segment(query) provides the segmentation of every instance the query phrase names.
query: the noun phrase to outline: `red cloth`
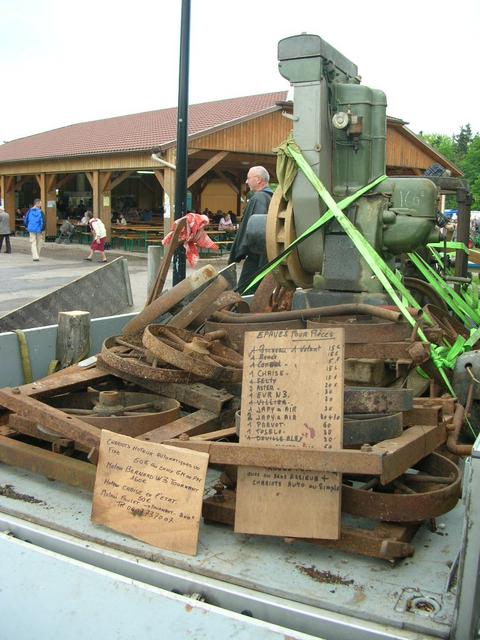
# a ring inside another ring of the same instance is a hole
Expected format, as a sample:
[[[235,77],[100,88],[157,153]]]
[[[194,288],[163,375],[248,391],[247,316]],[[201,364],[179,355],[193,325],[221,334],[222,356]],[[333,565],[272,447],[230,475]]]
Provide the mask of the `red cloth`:
[[[104,252],[105,248],[105,242],[106,238],[102,238],[97,241],[93,240],[90,246],[91,250],[95,251]]]
[[[192,213],[187,213],[181,220],[185,219],[187,223],[185,228],[180,232],[179,241],[183,242],[186,252],[186,257],[189,264],[194,267],[198,261],[199,257],[199,252],[197,247],[214,250],[218,250],[218,245],[214,242],[210,238],[205,231],[204,227],[209,224],[209,219],[207,215]],[[179,221],[178,219],[174,224],[173,229],[165,237],[162,242],[164,246],[169,244],[172,239],[174,231]]]

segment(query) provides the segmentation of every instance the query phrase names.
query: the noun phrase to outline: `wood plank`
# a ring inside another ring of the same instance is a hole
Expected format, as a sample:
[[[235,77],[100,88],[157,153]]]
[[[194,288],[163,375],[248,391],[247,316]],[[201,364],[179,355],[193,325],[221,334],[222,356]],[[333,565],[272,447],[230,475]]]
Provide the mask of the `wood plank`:
[[[80,367],[76,364],[62,370],[54,373],[33,383],[23,385],[17,388],[19,389],[21,396],[28,396],[34,398],[46,397],[85,388],[90,385],[106,380],[113,375],[98,367],[88,368]]]
[[[171,422],[168,424],[138,436],[137,439],[152,442],[161,443],[184,434],[191,435],[196,435],[211,431],[217,428],[219,424],[219,417],[211,412],[201,409]]]
[[[442,425],[432,425],[430,426],[413,426],[404,431],[400,437],[386,440],[377,444],[372,447],[372,452],[380,454],[384,456],[384,467],[380,477],[381,484],[387,484],[398,477],[414,464],[428,455],[441,445],[446,442],[447,434],[445,427]]]
[[[176,440],[172,439],[164,443],[171,445],[210,453],[210,464],[219,464],[239,466],[250,466],[266,468],[310,470],[315,471],[328,471],[358,475],[374,475],[379,476],[383,473],[385,456],[376,452],[366,452],[354,450],[332,449],[327,451],[289,447],[275,448],[259,447],[255,445],[245,445],[233,443],[203,442],[193,440]]]
[[[18,467],[49,478],[63,482],[69,485],[92,491],[95,481],[96,467],[89,463],[80,461],[70,457],[51,452],[41,448],[20,442],[0,435],[0,462],[12,466]]]

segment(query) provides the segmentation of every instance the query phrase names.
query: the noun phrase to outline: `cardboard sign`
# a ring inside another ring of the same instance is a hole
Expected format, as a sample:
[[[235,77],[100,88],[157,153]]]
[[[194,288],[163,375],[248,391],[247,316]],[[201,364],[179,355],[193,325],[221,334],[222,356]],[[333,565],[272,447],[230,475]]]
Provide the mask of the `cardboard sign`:
[[[244,364],[241,412],[240,444],[274,447],[281,446],[325,449],[342,448],[344,376],[344,329],[312,329],[260,331],[246,333],[245,339]],[[237,489],[235,525],[236,532],[295,537],[338,539],[340,534],[340,521],[341,473],[239,467]]]
[[[91,517],[93,521],[158,547],[192,555],[196,555],[199,525],[208,461],[208,454],[138,440],[106,430],[102,430]]]

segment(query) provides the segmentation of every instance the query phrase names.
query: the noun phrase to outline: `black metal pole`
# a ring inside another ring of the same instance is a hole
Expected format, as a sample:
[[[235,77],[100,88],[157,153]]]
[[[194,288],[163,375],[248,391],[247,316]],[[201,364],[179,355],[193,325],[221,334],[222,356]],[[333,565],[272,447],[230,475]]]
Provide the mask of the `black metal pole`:
[[[187,213],[187,179],[188,157],[188,102],[189,68],[190,20],[190,0],[182,0],[180,52],[179,69],[179,86],[177,116],[176,176],[175,187],[174,219],[178,220]],[[175,252],[173,259],[173,286],[186,278],[186,263],[185,250],[182,245]]]

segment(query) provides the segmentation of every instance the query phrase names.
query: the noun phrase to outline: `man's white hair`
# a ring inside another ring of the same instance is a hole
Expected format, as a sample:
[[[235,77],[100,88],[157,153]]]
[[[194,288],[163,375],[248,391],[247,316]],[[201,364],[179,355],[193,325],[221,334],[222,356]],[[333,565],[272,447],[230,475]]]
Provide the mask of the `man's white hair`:
[[[270,179],[270,177],[268,171],[262,166],[256,166],[251,168],[251,171],[263,181],[268,184]]]

